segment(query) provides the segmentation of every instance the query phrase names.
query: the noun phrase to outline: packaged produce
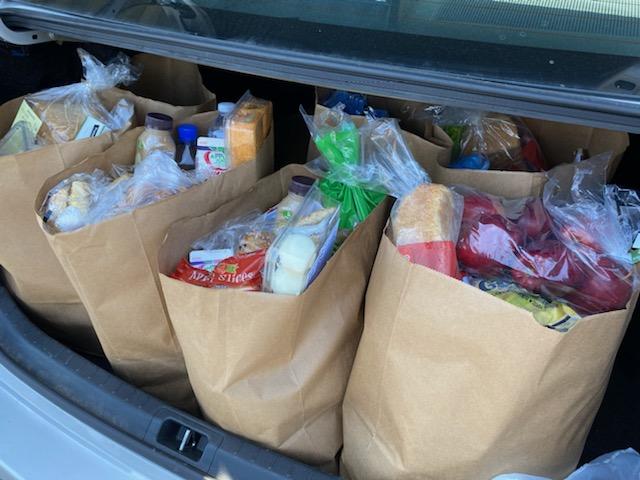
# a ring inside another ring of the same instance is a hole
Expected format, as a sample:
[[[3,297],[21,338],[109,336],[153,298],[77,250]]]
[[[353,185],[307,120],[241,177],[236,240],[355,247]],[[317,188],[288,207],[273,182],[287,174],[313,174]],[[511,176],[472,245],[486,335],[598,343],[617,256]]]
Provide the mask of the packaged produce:
[[[79,83],[50,89],[26,96],[14,120],[14,124],[24,121],[36,137],[38,146],[56,143],[64,143],[74,140],[96,136],[107,131],[115,132],[126,129],[132,120],[133,114],[133,105],[127,100],[121,100],[110,112],[100,101],[98,93],[121,84],[127,84],[135,80],[138,75],[124,54],[120,54],[106,66],[83,50],[78,49],[84,72],[84,80]]]
[[[317,276],[332,255],[337,236],[340,210],[340,204],[331,197],[324,194],[316,183],[308,193],[298,211],[293,217],[288,225],[280,232],[267,252],[264,279],[264,290],[278,294],[297,295],[303,292],[307,287]]]
[[[53,226],[60,231],[68,231],[77,229],[85,225],[90,211],[102,191],[110,183],[111,178],[101,170],[96,169],[92,174],[82,173],[75,174],[59,183],[50,191],[43,209],[43,218],[46,223]]]
[[[96,168],[91,174],[81,173],[75,174],[59,183],[51,190],[40,211],[46,224],[58,231],[71,231],[93,223],[98,223],[110,218],[156,202],[187,189],[195,184],[194,177],[181,170],[172,156],[158,151],[148,156],[133,168],[126,167],[114,168],[108,173]]]
[[[307,115],[301,107],[301,113],[309,129],[312,138],[323,158],[316,160],[311,168],[317,168],[322,177],[318,187],[326,194],[341,204],[340,227],[341,237],[345,237],[356,225],[364,220],[367,216],[385,197],[385,192],[370,190],[362,185],[369,179],[366,170],[362,167],[365,161],[361,147],[361,133],[348,115],[344,113],[344,105],[339,105],[331,109],[323,111],[319,116],[313,117]]]
[[[536,139],[521,119],[500,114],[476,111],[471,111],[449,107],[436,106],[429,107],[434,123],[442,127],[449,135],[453,142],[452,160],[449,168],[464,168],[500,170],[531,171],[541,171],[547,169],[544,157]]]
[[[560,331],[567,332],[581,317],[570,307],[566,304],[555,300],[549,300],[540,295],[528,291],[512,281],[498,279],[488,280],[472,276],[465,276],[463,281],[513,305],[526,310],[532,313],[534,318],[542,325]]]
[[[629,252],[638,231],[637,219],[633,215],[640,203],[625,190],[605,185],[607,155],[575,164],[559,166],[550,171],[543,198],[529,198],[507,201],[463,187],[454,187],[465,197],[461,231],[457,246],[457,254],[462,269],[484,278],[510,279],[527,291],[541,295],[549,301],[561,300],[581,315],[590,315],[624,308],[629,300],[635,283],[635,275]],[[618,199],[626,196],[627,204],[624,210],[620,209]],[[635,199],[636,209],[629,205]]]
[[[150,155],[155,152],[162,152],[172,157],[176,155],[176,145],[172,137],[173,123],[173,119],[168,115],[156,112],[152,112],[147,114],[145,121],[145,128],[138,138],[136,146],[135,164],[139,163]]]

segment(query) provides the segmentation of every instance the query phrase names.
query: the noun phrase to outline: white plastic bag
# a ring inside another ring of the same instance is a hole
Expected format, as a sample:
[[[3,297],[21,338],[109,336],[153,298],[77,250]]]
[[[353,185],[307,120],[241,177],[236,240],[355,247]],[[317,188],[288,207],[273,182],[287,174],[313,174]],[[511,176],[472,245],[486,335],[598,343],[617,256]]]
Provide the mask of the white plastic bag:
[[[570,475],[564,480],[636,480],[640,479],[640,455],[632,447],[624,450],[620,450],[605,454],[580,468]],[[544,477],[535,476],[524,474],[515,473],[513,474],[505,474],[497,476],[492,480],[551,480]]]

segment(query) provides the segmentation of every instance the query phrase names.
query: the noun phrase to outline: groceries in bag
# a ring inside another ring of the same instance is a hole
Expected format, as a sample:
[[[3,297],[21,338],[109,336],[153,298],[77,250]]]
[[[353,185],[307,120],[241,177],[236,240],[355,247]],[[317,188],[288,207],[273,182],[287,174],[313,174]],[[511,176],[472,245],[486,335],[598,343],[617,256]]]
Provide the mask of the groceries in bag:
[[[265,212],[253,212],[225,223],[221,228],[194,243],[188,259],[182,259],[172,276],[188,283],[210,288],[233,288],[254,291],[264,291],[278,294],[297,295],[303,292],[315,278],[332,255],[336,239],[340,206],[332,199],[324,195],[316,184],[310,187],[296,209],[289,196]],[[290,189],[301,193],[301,185],[309,184],[310,177],[297,176],[292,179]],[[281,215],[283,211],[289,212],[287,218]]]
[[[387,194],[399,199],[391,212],[391,234],[401,253],[412,261],[437,270],[447,275],[458,277],[455,247],[458,234],[462,209],[462,198],[445,186],[430,184],[429,176],[417,162],[406,144],[396,121],[392,119],[378,119],[368,114],[365,124],[358,130],[345,117],[339,105],[328,112],[326,117],[314,123],[341,126],[317,136],[316,143],[324,158],[311,162],[311,167],[324,177],[319,184],[341,184],[344,195],[332,195],[341,201],[343,211],[349,205],[355,205],[353,218],[358,218],[358,213],[371,209]],[[373,196],[375,200],[367,203],[367,209],[358,209]],[[345,223],[341,220],[341,229]]]
[[[557,301],[581,315],[591,315],[625,308],[636,283],[636,275],[629,252],[640,226],[633,216],[640,204],[620,210],[618,198],[630,198],[629,191],[605,185],[607,155],[576,164],[559,166],[550,172],[543,199],[531,198],[507,201],[462,187],[455,187],[466,198],[462,226],[457,248],[458,259],[463,270],[481,278],[511,281],[527,291],[541,296],[549,301]]]
[[[196,183],[194,177],[180,169],[173,157],[161,152],[154,152],[134,167],[126,166],[115,166],[110,173],[97,169],[90,173],[78,173],[58,183],[49,193],[40,211],[46,225],[54,231],[72,231],[142,207],[159,201],[191,187]]]
[[[304,201],[289,223],[278,235],[268,250],[265,265],[265,280],[263,290],[278,294],[297,295],[303,292],[318,275],[333,253],[338,231],[339,216],[341,205],[332,198],[324,194],[318,186],[314,186],[307,194]]]
[[[355,125],[348,114],[344,114],[344,106],[340,104],[314,117],[307,115],[301,106],[300,111],[309,129],[312,139],[323,157],[315,162],[322,178],[319,183],[319,187],[325,194],[341,204],[340,231],[340,242],[357,224],[362,222],[385,197],[384,191],[377,191],[367,188],[365,182],[360,181],[357,175],[350,175],[351,170],[359,170],[363,164],[368,160],[363,157],[371,152],[360,147],[367,137],[367,132],[361,132]]]
[[[443,128],[453,142],[452,159],[448,167],[466,169],[528,171],[533,172],[546,170],[547,165],[539,145],[531,132],[521,119],[501,114],[460,109],[451,107],[435,106],[427,109],[435,124]]]
[[[235,104],[228,102],[222,102],[219,107],[219,116],[209,130],[209,137],[198,137],[195,164],[196,174],[201,178],[206,178],[223,173],[242,164],[255,159],[258,152],[266,140],[271,130],[272,120],[272,106],[271,102],[252,96],[248,90]]]
[[[129,84],[139,76],[124,54],[120,54],[106,66],[83,50],[78,49],[84,72],[82,82],[70,85],[52,88],[38,93],[26,95],[17,113],[12,126],[26,129],[25,136],[27,140],[23,142],[25,150],[37,146],[63,143],[97,136],[107,132],[115,132],[127,129],[131,124],[134,112],[133,103],[123,98],[109,112],[98,97],[99,92],[112,88],[119,84]],[[16,134],[13,128],[5,137]],[[20,153],[14,148],[12,153]]]

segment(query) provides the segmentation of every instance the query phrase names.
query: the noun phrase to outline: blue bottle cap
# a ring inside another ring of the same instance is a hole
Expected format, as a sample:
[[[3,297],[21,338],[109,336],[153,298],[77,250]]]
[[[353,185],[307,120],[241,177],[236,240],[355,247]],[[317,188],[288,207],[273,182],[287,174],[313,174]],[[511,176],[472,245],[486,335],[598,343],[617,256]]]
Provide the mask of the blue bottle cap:
[[[180,142],[185,143],[195,142],[198,136],[198,126],[191,124],[182,124],[177,127],[178,137]]]
[[[475,152],[465,156],[462,156],[455,161],[450,163],[448,166],[449,168],[460,169],[488,170],[490,166],[490,162],[488,158],[483,154]]]

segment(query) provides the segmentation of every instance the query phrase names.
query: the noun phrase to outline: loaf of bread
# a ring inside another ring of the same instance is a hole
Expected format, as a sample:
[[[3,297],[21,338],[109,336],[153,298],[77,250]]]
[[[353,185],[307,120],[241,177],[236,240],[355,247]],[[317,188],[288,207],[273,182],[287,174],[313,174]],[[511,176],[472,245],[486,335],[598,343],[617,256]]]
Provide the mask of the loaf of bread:
[[[226,132],[230,148],[230,167],[233,168],[249,161],[255,160],[260,149],[271,129],[272,117],[272,105],[269,101],[253,98],[241,103],[236,109],[230,119]]]
[[[397,246],[442,241],[456,241],[459,229],[459,220],[455,206],[454,193],[445,186],[437,184],[423,184],[414,189],[411,193],[400,200],[392,216],[392,240]]]
[[[521,142],[517,125],[513,119],[505,115],[491,113],[481,118],[477,125],[469,129],[469,134],[463,145],[462,154],[468,155],[474,152],[484,153],[489,159],[492,170],[511,170],[524,168],[521,150]]]
[[[51,101],[41,100],[35,96],[33,97],[27,97],[27,102],[34,112],[43,122],[38,132],[38,142],[41,144],[65,143],[75,139],[79,131],[87,117],[87,112],[83,109],[81,104],[75,103],[69,103],[62,101]]]

